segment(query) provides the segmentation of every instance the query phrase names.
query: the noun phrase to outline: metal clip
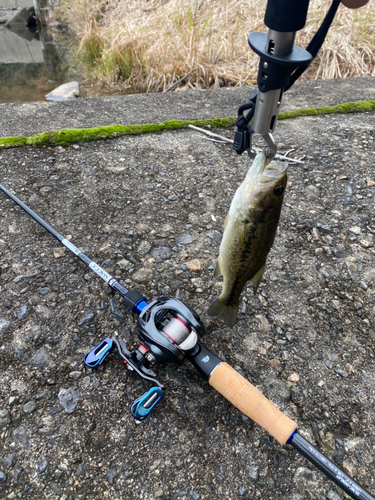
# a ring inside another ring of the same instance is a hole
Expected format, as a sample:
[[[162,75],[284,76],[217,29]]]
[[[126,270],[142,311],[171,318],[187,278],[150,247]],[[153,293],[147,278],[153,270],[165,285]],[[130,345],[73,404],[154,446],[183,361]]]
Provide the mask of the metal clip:
[[[84,362],[89,368],[96,369],[101,365],[106,357],[114,348],[112,339],[106,337],[100,344],[87,354],[84,357]]]
[[[141,423],[147,420],[154,409],[156,405],[162,401],[164,397],[164,393],[162,389],[158,387],[152,387],[151,389],[133,403],[130,408],[133,416],[137,421],[137,422]]]
[[[262,136],[268,147],[265,149],[268,162],[272,161],[275,156],[277,152],[277,146],[273,137],[271,133],[269,133]],[[256,152],[252,150],[252,136],[250,136],[250,140],[248,152],[248,156],[254,159],[255,158],[257,154]]]

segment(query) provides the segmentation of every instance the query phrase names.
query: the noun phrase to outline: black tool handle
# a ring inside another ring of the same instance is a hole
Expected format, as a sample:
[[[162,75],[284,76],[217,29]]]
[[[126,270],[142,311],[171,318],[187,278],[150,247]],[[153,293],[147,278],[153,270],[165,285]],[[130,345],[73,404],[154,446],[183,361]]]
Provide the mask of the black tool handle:
[[[309,0],[268,0],[264,22],[267,27],[273,30],[281,32],[296,32],[304,27],[306,20],[309,3]]]

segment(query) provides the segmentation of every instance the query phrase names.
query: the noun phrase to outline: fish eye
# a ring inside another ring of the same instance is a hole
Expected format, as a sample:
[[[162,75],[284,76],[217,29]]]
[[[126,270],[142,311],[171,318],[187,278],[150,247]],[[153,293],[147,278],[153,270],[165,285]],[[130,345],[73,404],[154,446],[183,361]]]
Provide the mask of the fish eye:
[[[276,196],[280,196],[284,191],[284,187],[279,185],[274,188],[274,193]]]

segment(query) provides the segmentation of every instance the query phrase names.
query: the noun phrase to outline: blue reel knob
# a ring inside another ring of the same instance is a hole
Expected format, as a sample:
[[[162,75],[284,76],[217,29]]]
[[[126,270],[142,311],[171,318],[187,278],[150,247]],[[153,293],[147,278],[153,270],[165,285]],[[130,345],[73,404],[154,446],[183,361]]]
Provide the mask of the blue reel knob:
[[[105,338],[100,344],[87,354],[86,354],[84,358],[84,362],[89,368],[96,369],[101,365],[106,357],[113,349],[113,341],[109,338]]]
[[[158,387],[152,387],[149,391],[135,401],[131,406],[131,412],[134,418],[139,422],[143,422],[148,419],[151,413],[154,409],[156,405],[162,401],[164,397],[164,391]]]

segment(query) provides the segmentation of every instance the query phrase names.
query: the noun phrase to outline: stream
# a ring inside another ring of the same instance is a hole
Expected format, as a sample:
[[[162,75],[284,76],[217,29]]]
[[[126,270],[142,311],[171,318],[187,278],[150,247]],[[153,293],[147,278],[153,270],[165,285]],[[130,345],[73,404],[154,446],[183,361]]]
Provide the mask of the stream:
[[[18,7],[18,9],[2,8],[8,0],[0,0],[0,103],[5,103],[35,101],[45,101],[45,95],[58,86],[77,77],[68,60],[68,52],[58,43],[54,40],[43,25],[36,23],[32,0],[11,0],[15,3],[32,4],[27,8]],[[32,11],[32,16],[26,11]]]

